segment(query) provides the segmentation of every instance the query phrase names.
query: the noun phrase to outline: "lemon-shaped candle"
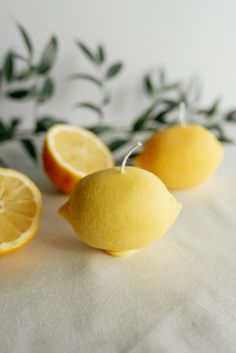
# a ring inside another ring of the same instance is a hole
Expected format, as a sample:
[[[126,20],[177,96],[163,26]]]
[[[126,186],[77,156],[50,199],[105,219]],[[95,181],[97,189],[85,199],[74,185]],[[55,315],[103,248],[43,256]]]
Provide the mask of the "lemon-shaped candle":
[[[158,176],[165,184],[170,189],[175,190],[191,188],[200,184],[206,180],[214,173],[221,161],[223,156],[223,146],[209,130],[199,125],[186,124],[184,119],[185,113],[185,106],[182,104],[180,108],[180,118],[181,124],[172,126],[155,133],[147,141],[144,146],[143,152],[135,158],[134,163],[137,166],[148,170]]]
[[[169,192],[161,180],[151,173],[143,169],[125,166],[128,157],[137,145],[128,152],[121,167],[111,168],[96,172],[85,177],[78,182],[68,200],[59,210],[60,215],[67,219],[81,239],[86,243],[92,247],[104,250],[111,255],[118,256],[126,255],[131,251],[142,247],[160,238],[177,218],[181,207],[176,200]]]

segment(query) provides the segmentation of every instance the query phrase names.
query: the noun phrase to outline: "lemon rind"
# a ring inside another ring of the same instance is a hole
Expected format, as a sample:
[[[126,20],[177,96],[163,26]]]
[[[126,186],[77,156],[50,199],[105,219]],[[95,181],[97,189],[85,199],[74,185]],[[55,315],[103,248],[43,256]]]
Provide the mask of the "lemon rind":
[[[36,185],[26,176],[22,174],[21,173],[11,169],[6,169],[0,168],[0,175],[8,175],[14,177],[14,176],[21,180],[32,192],[34,197],[33,200],[35,201],[36,205],[36,211],[31,225],[29,229],[25,232],[21,234],[19,238],[14,241],[10,242],[4,242],[0,244],[0,255],[4,255],[5,252],[9,252],[19,247],[27,242],[33,237],[37,230],[42,212],[42,197],[41,193]]]
[[[80,177],[81,178],[87,175],[88,173],[79,170],[75,168],[65,161],[61,157],[57,150],[55,146],[55,140],[54,138],[56,134],[60,131],[65,131],[65,130],[74,132],[78,131],[81,135],[86,136],[96,144],[96,145],[102,152],[107,154],[107,161],[109,161],[107,167],[112,167],[114,164],[111,154],[109,150],[105,144],[93,133],[83,128],[74,126],[61,124],[56,124],[58,125],[53,126],[48,133],[46,139],[47,139],[48,147],[54,157],[60,166],[64,169],[66,168],[69,171],[76,176]]]

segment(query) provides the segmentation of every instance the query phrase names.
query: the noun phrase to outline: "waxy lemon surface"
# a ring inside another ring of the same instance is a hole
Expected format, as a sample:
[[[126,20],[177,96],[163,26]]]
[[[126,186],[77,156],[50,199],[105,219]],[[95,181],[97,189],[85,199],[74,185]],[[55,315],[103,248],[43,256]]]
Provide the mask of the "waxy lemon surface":
[[[162,180],[168,188],[174,190],[190,188],[200,184],[209,178],[215,171],[222,159],[223,155],[223,149],[222,145],[210,131],[205,128],[198,125],[176,125],[156,133],[146,142],[142,153],[135,158],[134,163],[137,166],[143,168],[152,172]]]
[[[160,238],[177,218],[181,207],[159,179],[153,174],[140,168],[130,167],[126,167],[124,173],[120,173],[120,167],[117,167],[97,172],[86,177],[80,180],[77,184],[69,198],[68,202],[62,206],[59,212],[63,217],[67,219],[81,239],[90,246],[108,251],[113,255],[120,254],[124,251],[140,248]]]

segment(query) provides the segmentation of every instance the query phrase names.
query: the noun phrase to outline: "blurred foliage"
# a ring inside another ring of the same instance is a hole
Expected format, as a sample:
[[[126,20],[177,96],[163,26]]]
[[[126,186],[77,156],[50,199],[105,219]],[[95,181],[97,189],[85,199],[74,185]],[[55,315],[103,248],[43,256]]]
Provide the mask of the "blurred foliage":
[[[105,118],[105,112],[106,108],[111,102],[112,95],[111,94],[110,81],[117,76],[121,72],[123,68],[123,64],[120,60],[112,63],[107,63],[107,56],[106,51],[103,45],[97,45],[96,49],[93,50],[89,48],[87,44],[86,44],[81,41],[77,40],[76,45],[84,55],[93,65],[95,69],[95,73],[76,73],[71,75],[70,78],[73,80],[85,80],[96,86],[100,92],[100,100],[96,103],[88,101],[76,103],[75,107],[89,109],[97,114],[101,121]]]
[[[30,131],[21,131],[20,124],[26,118],[21,116],[4,118],[0,116],[0,142],[11,140],[15,140],[19,141],[30,157],[36,162],[37,160],[37,152],[34,140],[34,134],[44,131],[56,121],[53,117],[47,116],[45,121],[45,116],[39,117],[39,108],[52,97],[55,91],[55,83],[51,73],[55,63],[58,51],[58,42],[56,37],[52,36],[46,44],[39,58],[35,58],[34,46],[31,38],[24,27],[20,24],[16,24],[23,43],[25,47],[25,53],[22,54],[12,49],[8,50],[2,60],[0,71],[0,98],[18,102],[24,102],[31,101],[33,107],[31,124],[34,126]],[[0,160],[0,164],[5,165],[4,161]]]
[[[225,132],[226,125],[236,124],[236,109],[224,112],[221,107],[221,101],[218,97],[206,107],[201,102],[202,90],[199,80],[193,79],[186,83],[181,80],[169,80],[165,70],[158,68],[146,73],[142,79],[143,91],[147,99],[146,107],[134,118],[130,126],[120,128],[105,123],[106,109],[108,105],[112,103],[111,85],[113,80],[121,73],[124,66],[123,61],[108,62],[105,47],[99,43],[93,51],[85,42],[77,40],[76,45],[85,58],[92,64],[92,72],[83,72],[75,73],[70,76],[70,80],[84,80],[98,88],[100,98],[98,102],[88,100],[78,102],[75,106],[79,108],[88,109],[98,115],[98,124],[86,128],[108,141],[108,147],[115,153],[130,144],[138,140],[147,138],[152,132],[157,131],[178,122],[179,106],[181,102],[185,103],[187,110],[187,122],[201,124],[212,131],[221,142],[228,143],[232,142]],[[44,133],[54,124],[64,122],[60,118],[45,114],[41,115],[39,112],[42,105],[52,98],[55,92],[55,82],[52,76],[52,72],[57,58],[58,50],[58,42],[56,37],[52,36],[46,43],[40,56],[36,59],[34,46],[30,36],[21,24],[16,24],[26,51],[22,54],[12,49],[8,50],[2,59],[0,66],[0,99],[6,99],[12,102],[32,102],[32,129],[25,131],[22,127],[23,117],[19,116],[5,117],[0,117],[0,143],[12,140],[18,141],[35,163],[38,159],[35,138],[38,134]],[[0,165],[6,166],[5,162],[1,157]]]
[[[173,81],[168,79],[165,69],[158,68],[144,75],[143,80],[143,90],[146,95],[148,102],[147,107],[137,116],[133,120],[130,126],[122,131],[122,138],[119,138],[120,134],[116,128],[107,125],[97,130],[93,127],[98,135],[102,135],[113,130],[113,138],[110,142],[109,146],[113,152],[140,140],[147,137],[152,133],[174,124],[179,123],[179,106],[181,102],[185,103],[187,111],[186,118],[189,123],[193,123],[200,124],[212,131],[221,142],[226,143],[230,143],[234,142],[227,136],[225,129],[226,125],[230,123],[236,123],[236,109],[226,112],[222,112],[221,107],[221,100],[218,98],[207,106],[202,106],[201,98],[202,94],[202,88],[200,82],[196,79],[192,79],[187,83],[180,80]]]

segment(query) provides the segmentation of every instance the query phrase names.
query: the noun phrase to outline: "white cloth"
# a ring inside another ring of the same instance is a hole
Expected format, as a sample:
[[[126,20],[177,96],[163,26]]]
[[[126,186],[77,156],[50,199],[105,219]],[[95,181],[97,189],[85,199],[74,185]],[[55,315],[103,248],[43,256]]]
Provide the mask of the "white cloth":
[[[202,186],[188,191],[175,193],[183,208],[179,219],[163,239],[127,258],[114,258],[88,247],[79,240],[69,225],[57,215],[57,208],[67,199],[55,191],[46,179],[35,168],[31,168],[30,173],[44,192],[44,214],[39,232],[32,242],[17,253],[0,258],[0,353],[92,353],[137,353],[150,352],[209,353],[236,352],[236,195],[236,148],[232,146],[227,148],[223,163],[214,177]]]

